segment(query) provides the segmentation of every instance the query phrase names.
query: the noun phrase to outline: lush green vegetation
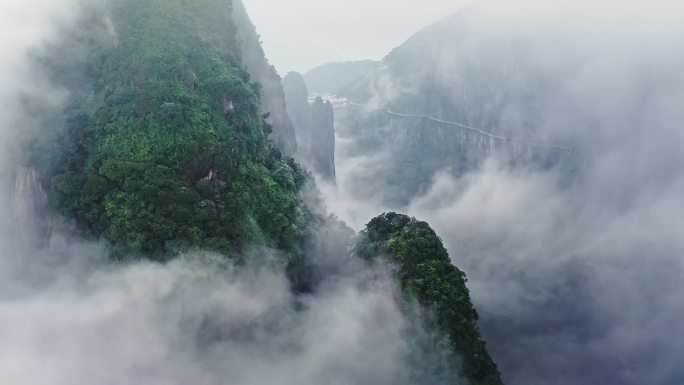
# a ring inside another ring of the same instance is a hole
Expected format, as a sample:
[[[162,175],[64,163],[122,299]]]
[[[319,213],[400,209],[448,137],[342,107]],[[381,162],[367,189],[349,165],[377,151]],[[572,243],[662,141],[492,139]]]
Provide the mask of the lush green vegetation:
[[[284,158],[267,143],[268,126],[259,111],[259,85],[251,82],[241,63],[240,50],[230,18],[231,5],[229,0],[126,0],[112,3],[109,10],[92,9],[81,23],[81,44],[87,52],[87,64],[80,66],[66,65],[62,68],[78,68],[83,82],[73,94],[67,113],[67,131],[60,146],[53,146],[36,158],[49,157],[48,173],[53,206],[68,217],[74,218],[82,229],[94,236],[102,236],[112,244],[116,255],[141,255],[161,260],[179,250],[195,247],[214,249],[231,256],[243,255],[248,247],[265,246],[282,250],[294,256],[304,224],[295,195],[308,177],[292,160]]]
[[[230,0],[121,0],[110,4],[106,10],[95,6],[86,13],[77,31],[72,31],[47,63],[56,80],[70,91],[70,100],[64,116],[64,130],[30,140],[30,161],[41,170],[50,192],[52,206],[67,217],[74,219],[81,230],[112,245],[114,257],[137,256],[163,260],[190,248],[211,249],[238,260],[255,249],[270,248],[282,257],[295,292],[312,291],[319,277],[302,249],[345,257],[351,235],[345,225],[323,217],[315,207],[302,205],[297,196],[309,177],[302,169],[270,146],[267,139],[270,128],[260,113],[260,88],[243,69],[235,29],[230,19]],[[414,298],[436,314],[433,326],[448,336],[448,346],[463,359],[462,372],[475,384],[500,384],[498,372],[487,352],[476,325],[477,316],[470,302],[463,274],[450,263],[445,249],[428,225],[397,214],[386,214],[373,220],[362,235],[358,251],[369,259],[385,253],[400,266],[399,276],[407,298]]]
[[[428,224],[396,213],[387,213],[373,219],[362,233],[357,248],[357,253],[368,260],[384,255],[398,266],[398,277],[407,300],[415,300],[435,314],[429,325],[447,335],[451,350],[458,354],[453,360],[453,365],[460,365],[457,357],[461,356],[462,364],[461,375],[465,376],[472,384],[487,385],[501,384],[500,373],[487,351],[477,325],[478,316],[471,303],[464,273],[451,263],[449,256],[440,239]],[[461,383],[455,377],[452,383]]]

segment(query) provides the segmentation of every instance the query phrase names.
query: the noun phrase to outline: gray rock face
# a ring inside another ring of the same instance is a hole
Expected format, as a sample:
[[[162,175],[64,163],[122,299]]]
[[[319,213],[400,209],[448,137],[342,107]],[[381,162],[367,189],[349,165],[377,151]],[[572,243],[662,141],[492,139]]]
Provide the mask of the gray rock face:
[[[424,193],[431,183],[436,171],[447,171],[457,177],[479,167],[490,158],[496,158],[502,163],[518,167],[539,168],[561,167],[571,172],[575,158],[572,142],[559,125],[574,125],[576,115],[570,98],[560,92],[563,88],[563,74],[573,68],[572,63],[560,60],[549,74],[548,66],[534,55],[537,48],[527,43],[527,38],[488,30],[472,21],[466,9],[419,32],[385,57],[382,63],[354,85],[346,88],[341,95],[353,101],[336,110],[336,128],[339,136],[352,141],[355,154],[384,154],[383,162],[370,172],[366,169],[357,179],[359,186],[353,189],[362,197],[383,194],[381,198],[388,205],[405,205],[414,197]],[[559,124],[548,123],[552,116]]]
[[[308,100],[309,93],[303,77],[298,73],[294,72],[290,72],[283,78],[282,83],[285,93],[287,105],[287,110],[295,128],[297,144],[298,154],[301,158],[306,159],[310,156],[311,146],[311,107]]]
[[[258,82],[262,85],[261,94],[261,109],[264,114],[269,114],[267,121],[272,127],[271,141],[285,156],[293,156],[297,150],[297,143],[294,128],[287,111],[285,96],[281,83],[281,79],[274,67],[270,65],[261,46],[260,40],[255,28],[251,22],[243,4],[241,0],[234,0],[232,17],[237,29],[238,39],[241,43],[243,63],[254,81]]]
[[[335,116],[332,104],[320,97],[316,98],[313,104],[309,104],[308,91],[304,78],[299,73],[291,72],[283,80],[283,86],[286,96],[289,114],[295,126],[298,146],[298,156],[305,163],[309,164],[313,170],[327,180],[335,180]]]
[[[17,169],[14,183],[12,197],[14,226],[15,238],[14,239],[16,251],[21,254],[29,249],[31,245],[34,245],[44,239],[47,232],[46,227],[46,222],[47,194],[38,179],[38,174],[33,168],[21,167]]]
[[[314,169],[324,177],[330,179],[335,179],[335,166],[334,162],[335,146],[334,117],[334,112],[332,104],[317,96],[311,108],[312,114],[311,149],[311,158]]]

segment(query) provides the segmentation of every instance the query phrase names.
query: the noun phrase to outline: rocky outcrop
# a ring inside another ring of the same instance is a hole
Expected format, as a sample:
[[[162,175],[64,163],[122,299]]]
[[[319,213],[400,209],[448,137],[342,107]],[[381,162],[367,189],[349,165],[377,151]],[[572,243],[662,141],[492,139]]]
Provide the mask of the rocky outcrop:
[[[334,112],[332,104],[317,96],[311,108],[312,112],[311,151],[311,159],[314,169],[325,178],[330,179],[335,179],[335,166],[334,162],[335,146],[334,117]]]
[[[237,28],[237,37],[241,45],[243,62],[252,79],[261,84],[261,109],[263,114],[269,114],[267,121],[272,127],[271,141],[285,156],[293,156],[297,150],[297,143],[294,128],[287,111],[285,96],[281,83],[281,79],[274,67],[270,65],[261,46],[259,36],[246,11],[244,6],[240,0],[233,0],[233,10],[232,15],[233,21]]]
[[[308,98],[309,94],[304,78],[298,72],[290,72],[283,78],[282,83],[285,94],[287,105],[287,110],[295,128],[297,144],[298,154],[301,158],[306,159],[310,156],[311,142],[311,126],[312,122],[311,109]]]
[[[302,230],[292,223],[301,223],[297,194],[307,180],[306,173],[286,155],[292,155],[296,148],[293,128],[287,115],[280,79],[264,58],[255,33],[240,4],[236,2],[236,14],[231,16],[230,0],[209,0],[197,4],[183,0],[122,0],[107,6],[120,43],[112,47],[87,39],[82,55],[64,58],[62,47],[70,47],[80,35],[89,36],[99,29],[100,19],[86,14],[78,25],[78,33],[65,33],[45,59],[47,74],[67,72],[68,76],[56,76],[57,81],[83,73],[80,84],[67,83],[64,88],[68,95],[63,114],[58,114],[55,126],[64,126],[64,132],[54,144],[30,139],[25,157],[45,181],[50,197],[50,205],[88,236],[109,243],[113,258],[143,257],[162,261],[195,247],[220,253],[228,258],[240,258],[247,248],[264,246],[282,251],[282,255],[294,253]],[[276,151],[269,145],[267,135],[270,131],[263,118],[263,111],[270,111],[275,133],[273,140],[282,151]],[[241,23],[242,33],[231,21],[233,17]],[[53,56],[59,58],[56,67],[51,65]],[[252,70],[251,77],[245,67],[245,62]],[[259,94],[267,105],[261,106]],[[262,90],[255,80],[264,83]],[[95,7],[95,13],[105,12]]]
[[[28,249],[32,245],[44,240],[46,232],[46,222],[47,194],[39,181],[38,174],[35,169],[26,167],[21,167],[16,170],[15,182],[13,187],[12,198],[14,226],[15,235],[14,239],[16,251],[21,254]]]
[[[289,114],[295,126],[298,146],[298,157],[305,163],[309,164],[314,171],[327,180],[335,180],[335,116],[332,104],[318,96],[311,105],[308,96],[308,91],[305,81],[299,73],[291,72],[282,80],[286,96]]]

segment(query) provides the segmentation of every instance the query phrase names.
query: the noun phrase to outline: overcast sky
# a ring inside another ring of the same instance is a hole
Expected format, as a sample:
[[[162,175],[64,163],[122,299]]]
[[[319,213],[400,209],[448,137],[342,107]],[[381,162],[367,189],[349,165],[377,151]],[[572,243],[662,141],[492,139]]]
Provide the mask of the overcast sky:
[[[293,1],[273,0],[244,0],[245,5],[262,38],[266,53],[271,63],[275,65],[281,75],[293,70],[303,72],[326,62],[369,59],[381,59],[393,48],[399,45],[414,33],[434,22],[458,10],[467,0],[297,0]]]

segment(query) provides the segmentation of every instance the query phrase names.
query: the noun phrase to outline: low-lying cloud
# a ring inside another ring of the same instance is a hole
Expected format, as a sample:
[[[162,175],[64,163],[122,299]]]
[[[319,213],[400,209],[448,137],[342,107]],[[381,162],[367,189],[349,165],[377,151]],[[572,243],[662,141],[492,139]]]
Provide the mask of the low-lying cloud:
[[[77,381],[102,384],[141,383],[164,384],[217,384],[226,382],[248,384],[296,384],[403,383],[407,368],[402,366],[409,354],[402,333],[406,324],[388,291],[379,285],[375,288],[361,285],[361,280],[331,288],[314,297],[298,298],[291,297],[286,277],[267,269],[232,268],[215,255],[192,255],[164,265],[144,262],[120,266],[102,266],[87,271],[59,268],[53,271],[52,282],[20,294],[0,297],[0,325],[4,335],[0,353],[0,370],[13,384],[68,384]]]
[[[419,308],[408,311],[411,305],[400,301],[391,268],[380,263],[370,266],[354,259],[335,260],[326,255],[314,256],[320,265],[335,272],[314,294],[293,295],[283,270],[269,263],[269,249],[247,266],[235,267],[223,257],[199,251],[191,252],[165,264],[149,262],[111,262],[105,245],[76,237],[68,222],[44,212],[45,198],[32,170],[25,168],[15,140],[25,132],[48,132],[59,129],[57,121],[45,125],[46,117],[58,116],[66,91],[54,87],[34,63],[40,52],[77,18],[80,2],[4,2],[0,8],[0,39],[3,43],[3,58],[0,64],[0,131],[3,147],[0,162],[0,372],[3,379],[17,385],[115,384],[135,383],[156,384],[324,384],[414,384],[416,376],[430,382],[429,374],[423,372],[435,357],[416,354],[411,347],[424,343],[429,344],[437,337],[421,330]],[[42,221],[51,221],[48,238],[34,227]],[[327,229],[322,236],[333,238],[335,229]],[[342,240],[349,236],[349,230],[340,228]],[[347,247],[343,240],[332,244]]]
[[[503,35],[515,37],[535,69],[541,67],[554,88],[537,112],[540,138],[571,144],[575,163],[571,173],[564,169],[515,166],[494,158],[461,175],[446,169],[435,169],[430,187],[405,206],[392,207],[428,221],[445,241],[455,264],[468,274],[470,291],[481,315],[487,343],[508,384],[679,384],[684,382],[684,372],[678,362],[684,351],[681,341],[684,289],[681,278],[684,273],[684,129],[684,77],[682,73],[684,29],[675,17],[684,11],[679,3],[668,1],[646,2],[524,2],[472,8],[463,22],[467,27],[463,42],[469,49],[436,51],[444,73],[432,74],[447,84],[469,81],[457,78],[459,64],[477,59],[481,48],[489,53]],[[346,134],[338,143],[338,185],[327,202],[356,228],[375,214],[371,203],[375,196],[380,206],[387,188],[384,159],[397,159],[392,147],[359,154]],[[365,196],[353,187],[360,179],[372,194]],[[431,157],[431,149],[425,148],[425,157]]]

